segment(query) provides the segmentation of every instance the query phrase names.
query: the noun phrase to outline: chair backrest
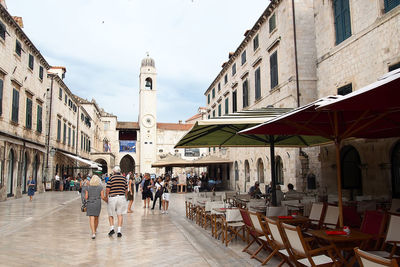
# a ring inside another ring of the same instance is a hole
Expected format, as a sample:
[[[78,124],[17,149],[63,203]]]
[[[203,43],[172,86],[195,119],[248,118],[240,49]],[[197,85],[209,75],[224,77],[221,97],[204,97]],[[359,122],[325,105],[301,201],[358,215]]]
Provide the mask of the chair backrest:
[[[246,227],[247,227],[251,230],[253,229],[253,225],[249,214],[248,215],[248,210],[244,209],[239,209],[241,215],[244,223],[245,223]]]
[[[286,208],[282,206],[273,207],[271,206],[272,207],[267,207],[266,214],[266,216],[282,216],[286,215]]]
[[[360,228],[361,224],[361,218],[359,214],[357,212],[357,207],[355,206],[343,206],[343,219],[344,225],[354,228]]]
[[[282,237],[281,234],[280,228],[278,222],[270,219],[266,217],[265,219],[267,223],[269,231],[270,236],[271,234],[271,238],[278,246],[282,247],[284,246],[284,242]]]
[[[385,218],[386,218],[385,213],[378,211],[365,211],[363,220],[361,226],[360,231],[366,233],[370,234],[374,236],[374,238],[378,237],[383,232],[386,221]]]
[[[210,212],[212,210],[212,206],[213,202],[209,201],[206,201],[205,206],[205,210],[206,212]]]
[[[250,217],[252,223],[255,231],[261,234],[263,234],[263,230],[258,218],[258,216],[256,212],[251,212],[249,211],[248,213]]]
[[[395,259],[386,259],[370,253],[363,251],[358,248],[354,248],[355,254],[359,263],[361,267],[380,267],[385,266],[394,267],[398,267],[398,265]]]
[[[320,221],[322,217],[324,209],[324,204],[322,203],[313,203],[312,206],[309,217],[310,220],[316,221]]]
[[[288,215],[288,210],[289,210],[287,206],[287,204],[298,204],[299,202],[299,200],[297,199],[293,199],[291,200],[283,200],[281,201],[281,205],[285,207],[285,215]]]
[[[224,208],[225,206],[225,204],[221,202],[212,202],[211,207],[211,214],[216,214],[217,212],[213,209],[220,208]]]
[[[242,217],[240,212],[239,209],[235,208],[233,209],[227,209],[226,212],[226,221],[229,222],[237,222],[242,221]]]
[[[304,243],[304,240],[299,227],[294,226],[282,223],[282,227],[289,245],[293,254],[300,255],[300,256],[305,257],[306,255]]]
[[[329,228],[336,228],[337,222],[338,224],[339,212],[339,208],[335,206],[329,205],[328,204],[325,215],[323,223]]]
[[[399,232],[400,226],[400,216],[396,215],[390,215],[388,230],[387,231],[385,240],[386,242],[395,241],[400,242],[400,230]]]
[[[400,199],[392,199],[392,202],[390,210],[391,213],[395,213],[399,214],[400,212]]]

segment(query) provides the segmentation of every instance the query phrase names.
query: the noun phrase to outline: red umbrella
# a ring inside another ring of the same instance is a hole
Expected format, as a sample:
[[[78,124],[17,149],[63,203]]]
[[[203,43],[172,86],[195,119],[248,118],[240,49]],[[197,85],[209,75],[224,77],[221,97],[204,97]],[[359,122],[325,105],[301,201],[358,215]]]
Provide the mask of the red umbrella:
[[[376,82],[345,96],[333,96],[321,99],[302,107],[296,109],[274,119],[257,126],[242,131],[239,133],[259,135],[302,135],[321,136],[330,139],[335,143],[336,151],[337,177],[339,214],[339,221],[341,228],[343,225],[341,181],[340,148],[342,141],[348,138],[381,138],[396,137],[400,136],[400,70],[389,73]]]

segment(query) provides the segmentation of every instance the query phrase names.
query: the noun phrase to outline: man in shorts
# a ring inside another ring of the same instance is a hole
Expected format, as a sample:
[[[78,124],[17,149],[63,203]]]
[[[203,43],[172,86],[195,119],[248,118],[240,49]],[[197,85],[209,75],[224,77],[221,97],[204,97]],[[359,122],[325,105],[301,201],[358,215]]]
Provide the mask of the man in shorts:
[[[111,237],[115,233],[114,226],[114,218],[116,215],[118,219],[118,223],[117,236],[122,237],[121,231],[123,220],[123,215],[127,213],[127,191],[128,187],[127,182],[125,177],[121,175],[121,171],[119,166],[115,166],[113,170],[113,174],[107,184],[106,191],[106,197],[108,200],[108,207],[107,207],[109,218],[110,227],[110,231],[108,235]]]

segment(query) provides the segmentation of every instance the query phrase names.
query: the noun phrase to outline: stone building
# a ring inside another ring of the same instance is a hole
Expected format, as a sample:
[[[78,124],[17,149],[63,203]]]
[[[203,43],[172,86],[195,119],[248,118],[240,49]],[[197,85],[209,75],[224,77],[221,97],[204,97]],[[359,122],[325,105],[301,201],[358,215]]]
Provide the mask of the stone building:
[[[29,176],[32,176],[39,191],[44,191],[42,183],[45,153],[45,123],[46,106],[47,72],[50,66],[39,51],[22,30],[22,17],[14,18],[7,11],[3,1],[0,5],[0,121],[0,201],[10,197],[20,197],[22,193],[27,191],[26,183]]]
[[[243,110],[247,110],[270,106],[281,108],[293,108],[310,102],[317,98],[316,57],[315,38],[312,0],[298,1],[283,1],[273,0],[268,6],[250,30],[246,31],[244,39],[235,52],[229,54],[228,61],[222,64],[222,69],[206,91],[207,119]],[[229,184],[232,189],[248,190],[255,181],[259,181],[262,188],[270,182],[270,169],[269,148],[214,148],[209,151],[234,161],[229,174],[224,179],[231,177]],[[317,149],[300,149],[276,148],[276,163],[278,183],[282,185],[293,183],[299,189],[303,190],[305,186],[304,179],[296,179],[311,173],[319,176],[320,164],[316,159]]]
[[[400,1],[375,0],[371,1],[349,0],[337,0],[333,1],[314,1],[314,9],[317,61],[317,86],[318,98],[338,94],[343,95],[363,87],[376,81],[386,73],[400,67]],[[400,145],[399,138],[382,140],[361,140],[344,142],[341,153],[343,170],[343,182],[344,195],[349,199],[358,195],[386,196],[400,197]],[[337,194],[335,155],[334,146],[322,147],[320,153],[322,178],[321,185],[328,194]]]

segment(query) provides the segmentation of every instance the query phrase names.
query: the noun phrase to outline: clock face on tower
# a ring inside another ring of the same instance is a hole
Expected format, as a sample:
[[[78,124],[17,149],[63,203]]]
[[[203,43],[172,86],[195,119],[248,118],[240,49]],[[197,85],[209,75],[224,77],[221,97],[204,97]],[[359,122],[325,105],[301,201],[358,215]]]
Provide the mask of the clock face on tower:
[[[155,122],[155,120],[153,116],[149,114],[147,114],[143,116],[142,125],[145,127],[149,128],[153,126]]]

